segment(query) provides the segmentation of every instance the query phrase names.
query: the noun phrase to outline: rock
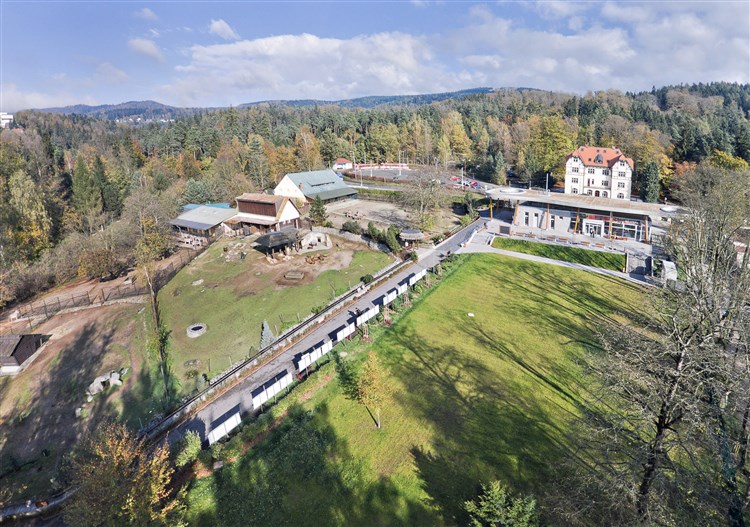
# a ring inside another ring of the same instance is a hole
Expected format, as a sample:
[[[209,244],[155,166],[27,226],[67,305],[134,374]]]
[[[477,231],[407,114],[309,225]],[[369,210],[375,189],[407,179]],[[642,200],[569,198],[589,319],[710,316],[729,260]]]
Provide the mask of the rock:
[[[193,287],[194,286],[200,286],[204,281],[203,279],[199,279],[192,282]]]
[[[75,409],[75,417],[77,418],[81,418],[82,414],[82,409],[83,408],[79,407]]]
[[[89,403],[93,401],[93,397],[92,395],[88,395],[86,399]]]
[[[213,470],[217,470],[222,468],[224,464],[223,461],[219,460],[217,461],[215,461],[213,465]]]
[[[474,317],[474,313],[468,313],[467,316],[470,317]]]

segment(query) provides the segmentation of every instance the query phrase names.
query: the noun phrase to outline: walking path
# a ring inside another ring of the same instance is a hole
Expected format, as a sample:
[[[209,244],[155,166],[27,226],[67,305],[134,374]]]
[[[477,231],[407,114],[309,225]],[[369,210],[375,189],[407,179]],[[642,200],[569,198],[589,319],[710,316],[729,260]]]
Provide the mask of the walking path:
[[[592,272],[602,275],[623,279],[641,285],[651,285],[643,279],[642,275],[624,273],[575,263],[562,261],[539,256],[511,251],[492,247],[492,241],[496,235],[486,231],[482,231],[477,233],[467,245],[456,252],[461,253],[493,253],[531,261]]]

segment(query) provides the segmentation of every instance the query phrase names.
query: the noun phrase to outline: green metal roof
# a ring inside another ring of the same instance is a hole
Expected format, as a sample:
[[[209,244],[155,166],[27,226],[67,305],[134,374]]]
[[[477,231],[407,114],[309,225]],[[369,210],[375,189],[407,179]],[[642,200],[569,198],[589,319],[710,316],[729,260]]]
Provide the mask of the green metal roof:
[[[356,195],[356,191],[349,187],[332,169],[293,173],[286,174],[298,188],[301,184],[301,189],[304,195],[309,198],[319,197],[324,201],[341,197]]]

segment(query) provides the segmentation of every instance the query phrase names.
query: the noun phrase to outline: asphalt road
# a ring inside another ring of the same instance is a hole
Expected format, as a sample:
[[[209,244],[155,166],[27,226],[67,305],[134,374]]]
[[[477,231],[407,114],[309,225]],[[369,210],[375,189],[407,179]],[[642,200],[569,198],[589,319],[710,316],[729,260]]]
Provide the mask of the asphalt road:
[[[473,231],[481,226],[486,220],[482,219],[465,228],[433,249],[420,250],[420,260],[413,265],[408,266],[393,276],[356,299],[343,309],[319,325],[297,342],[286,349],[281,351],[269,361],[223,393],[206,403],[204,407],[188,418],[169,433],[169,441],[180,439],[189,429],[198,432],[204,441],[215,426],[220,426],[226,417],[239,412],[243,418],[254,413],[252,401],[252,392],[277,375],[285,370],[294,375],[296,370],[293,360],[298,355],[306,352],[327,338],[331,338],[340,328],[354,319],[356,310],[364,311],[374,306],[374,302],[410,275],[436,264],[442,254],[453,253],[469,240]]]

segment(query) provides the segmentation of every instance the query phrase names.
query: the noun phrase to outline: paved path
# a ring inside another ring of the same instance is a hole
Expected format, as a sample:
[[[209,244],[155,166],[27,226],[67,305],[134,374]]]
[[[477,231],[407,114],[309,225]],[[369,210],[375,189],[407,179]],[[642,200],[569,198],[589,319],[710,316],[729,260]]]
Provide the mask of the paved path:
[[[561,261],[540,256],[499,249],[492,247],[491,243],[495,235],[486,231],[482,231],[477,233],[466,247],[459,249],[457,253],[493,253],[531,261],[549,264],[564,267],[582,270],[602,275],[623,279],[641,285],[650,285],[643,279],[641,275],[624,273],[575,263]]]
[[[454,253],[469,240],[471,234],[485,221],[480,219],[480,223],[473,223],[433,249],[422,249],[418,251],[420,258],[418,263],[408,266],[355,300],[345,308],[322,323],[294,344],[279,353],[268,362],[250,374],[237,384],[208,402],[205,406],[169,433],[169,440],[173,441],[183,436],[187,430],[197,431],[205,441],[214,424],[220,424],[225,416],[239,412],[243,417],[254,413],[251,392],[284,370],[294,374],[296,370],[293,361],[294,357],[309,350],[338,331],[343,326],[352,320],[356,309],[364,311],[374,306],[374,302],[411,274],[436,264],[441,254]]]

